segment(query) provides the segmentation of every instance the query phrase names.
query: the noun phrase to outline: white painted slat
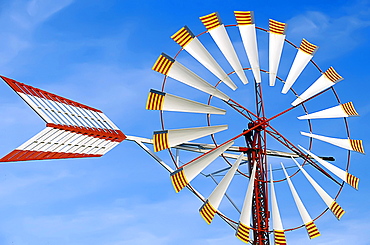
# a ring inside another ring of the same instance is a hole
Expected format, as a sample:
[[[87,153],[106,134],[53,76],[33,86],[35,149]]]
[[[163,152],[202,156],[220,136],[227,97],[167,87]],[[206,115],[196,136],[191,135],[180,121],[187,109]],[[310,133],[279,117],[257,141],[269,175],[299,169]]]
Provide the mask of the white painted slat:
[[[69,133],[66,137],[65,137],[63,142],[61,142],[54,147],[53,151],[56,152],[66,152],[66,149],[70,147],[72,141],[80,136],[74,133],[70,132]]]
[[[17,148],[15,149],[22,150],[28,147],[36,141],[38,141],[43,138],[48,136],[54,133],[53,129],[49,127],[47,127],[37,134],[30,139],[28,140]]]
[[[44,151],[54,151],[54,149],[58,147],[61,143],[62,144],[65,139],[71,133],[63,130],[59,130],[59,134],[55,137],[49,140],[42,145],[45,145],[40,148],[37,150]]]
[[[102,154],[103,155],[105,154],[120,143],[117,142],[109,141],[109,143],[105,146],[105,150],[104,148],[103,150],[98,152],[98,154]]]
[[[103,127],[97,122],[98,121],[93,118],[95,117],[91,115],[90,111],[82,108],[76,107],[75,108],[80,114],[85,116],[85,119],[89,121],[92,125],[94,125],[95,128],[106,128],[104,127]]]
[[[76,125],[76,122],[71,118],[68,115],[68,114],[62,106],[56,102],[51,100],[48,100],[48,103],[56,109],[52,111],[54,113],[56,117],[58,117],[62,119],[66,122],[65,125]],[[78,126],[82,126],[78,124],[77,124]]]
[[[102,155],[106,153],[107,152],[106,149],[108,147],[111,145],[115,146],[114,142],[105,140],[103,141],[102,141],[92,149],[89,153],[90,154],[102,154]]]
[[[36,141],[34,141],[30,144],[28,146],[22,147],[24,148],[19,150],[34,150],[42,146],[45,142],[49,142],[49,141],[51,138],[56,136],[60,134],[61,132],[53,129],[53,131],[48,131],[50,132],[46,135],[45,135]]]
[[[84,126],[86,127],[87,124],[85,123],[76,116],[70,109],[71,106],[70,105],[58,102],[55,102],[61,109],[66,117],[70,119],[69,120],[73,122],[72,126],[73,125]]]
[[[119,130],[119,128],[107,117],[104,113],[96,112],[96,113],[108,127],[110,129]]]
[[[45,113],[34,101],[25,94],[23,93],[17,92],[23,100],[25,100],[28,105],[43,119],[47,122],[45,123],[55,123],[55,119],[50,117],[50,116]]]
[[[104,140],[97,138],[93,138],[95,139],[92,139],[80,153],[83,154],[90,154],[91,151],[100,144],[101,144],[102,140],[103,142]]]

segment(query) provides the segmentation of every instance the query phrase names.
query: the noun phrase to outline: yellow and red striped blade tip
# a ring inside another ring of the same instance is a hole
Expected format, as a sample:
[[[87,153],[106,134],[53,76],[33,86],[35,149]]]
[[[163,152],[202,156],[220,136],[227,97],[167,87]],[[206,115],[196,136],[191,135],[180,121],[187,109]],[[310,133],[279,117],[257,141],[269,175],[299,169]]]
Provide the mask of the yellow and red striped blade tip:
[[[286,23],[279,22],[275,20],[270,19],[269,22],[269,31],[272,33],[281,35],[285,35],[287,25],[286,24]]]
[[[299,48],[300,50],[310,55],[315,55],[313,54],[317,51],[318,47],[319,46],[313,45],[315,44],[309,43],[306,39],[302,39],[302,41]]]
[[[158,58],[152,68],[152,70],[156,71],[164,75],[167,75],[170,69],[175,61],[174,59],[167,55],[163,53],[158,57]]]
[[[208,31],[209,31],[222,25],[222,22],[217,12],[214,13],[200,17],[200,19]]]
[[[164,99],[165,97],[165,93],[151,89],[148,95],[146,106],[146,109],[149,110],[162,110],[163,106]]]
[[[353,140],[351,139],[350,141],[351,147],[353,150],[354,151],[364,154],[365,154],[364,148],[362,142],[362,140]]]
[[[181,29],[171,36],[172,39],[182,47],[184,47],[193,40],[195,36],[194,35],[187,26],[185,26],[181,28]]]
[[[254,12],[252,11],[234,11],[234,16],[235,14],[236,20],[238,25],[249,25],[254,24]]]
[[[177,193],[181,191],[184,187],[188,185],[189,182],[188,182],[186,177],[182,168],[177,170],[172,173],[171,173],[170,177],[174,188],[176,192]]]
[[[285,234],[283,230],[274,230],[274,235],[275,245],[285,245],[287,244]]]
[[[360,179],[351,174],[347,173],[347,177],[346,182],[350,185],[357,190],[358,190],[359,180]]]
[[[355,109],[353,104],[352,102],[348,102],[341,105],[341,106],[345,113],[350,116],[359,116],[359,115]]]
[[[168,131],[166,130],[162,131],[158,131],[154,132],[153,137],[153,142],[154,150],[155,152],[162,151],[162,150],[170,148],[168,138]]]
[[[242,241],[246,243],[249,243],[249,239],[250,227],[247,226],[241,223],[239,223],[238,228],[236,232],[236,237],[237,237]]]
[[[331,81],[331,82],[336,83],[344,79],[344,78],[337,73],[334,69],[335,68],[331,67],[329,69],[324,72],[325,77]]]
[[[199,211],[204,220],[208,223],[206,224],[211,224],[212,221],[217,211],[210,203],[208,200],[200,209]]]
[[[345,212],[341,207],[336,201],[333,201],[333,202],[330,207],[330,209],[337,218],[339,221],[340,219],[345,213]]]
[[[305,225],[310,239],[316,238],[317,237],[321,235],[313,221],[310,222],[306,224]]]

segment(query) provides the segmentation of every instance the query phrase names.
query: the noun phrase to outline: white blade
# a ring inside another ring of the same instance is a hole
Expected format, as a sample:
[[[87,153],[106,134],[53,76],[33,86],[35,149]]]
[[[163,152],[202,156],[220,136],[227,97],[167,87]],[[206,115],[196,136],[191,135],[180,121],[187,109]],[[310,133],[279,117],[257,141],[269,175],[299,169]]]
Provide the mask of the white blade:
[[[170,77],[181,82],[197,89],[226,101],[229,100],[229,97],[213,86],[207,82],[177,61],[167,55],[162,53],[159,57],[156,62],[152,68],[154,70]]]
[[[253,168],[249,181],[247,192],[245,197],[243,206],[241,214],[239,219],[239,223],[238,228],[236,234],[237,237],[244,242],[248,243],[249,241],[250,222],[252,210],[253,195],[255,178],[257,166],[253,166]]]
[[[235,16],[237,21],[239,30],[243,43],[250,65],[255,79],[257,83],[260,83],[261,81],[260,69],[258,53],[256,33],[254,19],[254,15],[253,11],[234,11]]]
[[[177,193],[181,190],[212,162],[220,155],[230,147],[234,142],[232,141],[218,148],[217,149],[211,150],[206,154],[199,157],[186,164],[181,168],[171,173],[171,180],[174,188]]]
[[[345,212],[336,202],[333,198],[331,198],[329,194],[312,178],[294,158],[291,159],[296,163],[296,164],[316,191],[320,196],[327,206],[333,213],[337,218],[338,220],[343,216]]]
[[[327,169],[345,182],[352,186],[353,188],[358,189],[359,178],[358,180],[358,178],[339,168],[320,158],[314,154],[302,147],[303,146],[298,145],[298,146],[319,163]]]
[[[244,155],[245,154],[241,153],[238,158],[221,181],[213,191],[205,203],[200,209],[200,214],[209,225],[212,221],[227,190],[244,156]]]
[[[359,116],[359,115],[355,109],[352,102],[347,102],[347,103],[336,106],[323,110],[313,113],[298,117],[298,119],[302,120],[305,119],[311,119],[330,118],[337,118],[346,117]]]
[[[293,107],[308,99],[323,91],[328,88],[329,88],[337,83],[343,79],[331,66],[327,71],[322,74],[323,75],[318,79],[301,95],[293,102],[292,103]]]
[[[228,125],[221,125],[219,126],[212,126],[192,128],[176,129],[172,130],[156,131],[154,132],[153,139],[154,151],[156,152],[178,145],[185,142],[193,140],[212,134],[228,129]]]
[[[310,137],[329,143],[348,150],[356,151],[361,153],[365,153],[364,150],[362,142],[362,140],[343,139],[335,138],[328,137],[314,134],[310,133],[302,132],[300,133],[305,136]]]
[[[270,86],[274,86],[280,61],[281,56],[285,39],[285,35],[287,24],[283,23],[270,19],[269,22],[269,82]]]
[[[270,165],[270,184],[271,192],[270,192],[272,208],[273,225],[273,229],[276,230],[282,231],[284,230],[279,210],[277,201],[276,196],[273,180],[272,169]]]
[[[309,235],[310,239],[320,236],[320,234],[316,226],[313,222],[308,212],[300,198],[290,178],[287,173],[283,164],[281,163],[282,168],[287,180],[289,186],[293,197],[299,212],[302,220],[305,225]]]
[[[147,99],[146,110],[162,110],[167,111],[190,112],[195,113],[216,114],[220,114],[224,115],[227,111],[219,108],[204,104],[194,101],[180,97],[166,93],[151,89]]]
[[[304,39],[303,39],[299,48],[291,68],[282,90],[282,93],[286,94],[295,82],[296,80],[310,61],[312,58],[315,52],[317,51],[318,47],[308,42]]]
[[[271,192],[270,192],[272,208],[273,228],[274,232],[274,236],[275,244],[278,245],[282,244],[280,245],[286,244],[286,239],[282,222],[278,206],[275,190],[273,181],[272,168],[270,165],[270,182]]]
[[[243,69],[241,65],[238,57],[232,44],[228,34],[217,13],[213,13],[208,15],[201,17],[200,18],[202,22],[217,45],[235,72],[244,84],[247,84],[248,82]]]
[[[175,33],[171,38],[175,41],[184,49],[217,77],[221,80],[228,86],[234,90],[237,88],[237,87],[228,76],[208,51],[202,44],[197,37],[194,36],[194,35],[187,26],[185,26]]]

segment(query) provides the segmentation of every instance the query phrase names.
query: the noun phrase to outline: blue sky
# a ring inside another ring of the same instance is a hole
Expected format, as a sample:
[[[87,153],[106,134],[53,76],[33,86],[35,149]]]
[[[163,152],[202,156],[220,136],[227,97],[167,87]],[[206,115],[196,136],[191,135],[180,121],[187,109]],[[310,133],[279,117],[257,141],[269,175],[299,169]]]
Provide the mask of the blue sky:
[[[304,37],[320,47],[314,59],[323,69],[333,66],[346,79],[335,86],[343,102],[353,101],[361,117],[349,119],[352,138],[364,140],[365,150],[369,148],[370,137],[366,125],[370,118],[368,58],[370,54],[368,43],[370,36],[370,1],[314,1],[234,1],[230,4],[223,1],[111,1],[36,0],[30,1],[0,1],[1,36],[0,41],[0,74],[103,110],[127,135],[151,137],[152,131],[160,129],[158,113],[145,110],[146,97],[150,88],[160,89],[162,76],[150,69],[161,51],[174,56],[179,48],[169,37],[185,24],[197,35],[205,30],[198,17],[218,11],[225,24],[235,24],[233,10],[254,10],[256,25],[267,29],[269,17],[289,24],[287,38],[297,44]],[[243,244],[233,236],[235,232],[217,217],[209,227],[198,213],[201,202],[186,190],[175,194],[167,172],[132,142],[125,141],[102,158],[15,163],[0,165],[0,244],[54,244],[102,244],[106,245],[137,244]],[[350,172],[360,178],[360,190],[356,191],[347,185],[338,201],[347,212],[339,223],[328,212],[316,223],[323,236],[310,241],[303,229],[287,234],[288,243],[293,244],[353,244],[366,245],[370,237],[364,230],[370,219],[368,191],[370,187],[368,156],[353,153]],[[4,84],[0,84],[1,138],[0,154],[4,155],[41,130],[45,124],[19,97]],[[344,138],[342,124],[334,120],[339,126],[335,126],[330,122],[317,126],[318,133]],[[317,151],[323,155],[333,155],[340,161],[346,157],[343,150],[315,142]],[[288,130],[292,126],[283,119],[274,124],[298,143],[308,141],[296,131]],[[286,104],[294,99],[280,95],[279,89],[267,88],[267,100]],[[183,55],[179,60],[193,69],[202,72],[189,56]],[[315,200],[305,197],[307,205],[313,210],[323,208]],[[281,66],[281,73],[284,78],[291,60],[287,59]],[[267,42],[261,41],[260,55],[267,54]],[[180,121],[170,115],[168,121],[173,128]],[[171,93],[181,88],[174,82],[168,85]],[[288,217],[286,222],[293,224],[297,222],[285,211]],[[236,199],[244,198],[244,190],[235,194]],[[312,105],[313,110],[319,108],[324,99]],[[235,39],[236,48],[242,48],[240,39]],[[210,50],[218,54],[209,38]],[[280,208],[291,207],[292,199]],[[292,52],[284,50],[286,56],[291,58]],[[301,92],[306,85],[296,85]],[[304,124],[296,121],[298,130]],[[291,119],[303,113],[299,110]],[[280,109],[271,102],[272,109]],[[223,86],[224,92],[232,92]]]

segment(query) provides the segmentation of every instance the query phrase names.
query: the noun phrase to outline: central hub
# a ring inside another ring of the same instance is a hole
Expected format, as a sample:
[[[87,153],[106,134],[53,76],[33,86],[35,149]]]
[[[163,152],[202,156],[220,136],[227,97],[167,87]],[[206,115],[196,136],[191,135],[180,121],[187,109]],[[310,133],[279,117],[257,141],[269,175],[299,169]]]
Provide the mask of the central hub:
[[[252,130],[258,131],[261,131],[265,129],[268,125],[268,122],[266,118],[260,118],[260,119],[253,121],[249,122],[248,125],[248,129],[250,129],[258,125],[260,125],[256,128]]]

